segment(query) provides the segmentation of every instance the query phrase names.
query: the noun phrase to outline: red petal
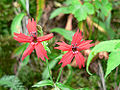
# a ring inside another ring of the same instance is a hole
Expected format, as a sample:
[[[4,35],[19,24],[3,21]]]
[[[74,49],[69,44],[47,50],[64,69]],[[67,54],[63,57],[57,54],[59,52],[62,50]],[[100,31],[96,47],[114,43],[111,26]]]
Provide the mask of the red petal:
[[[52,32],[51,34],[50,34],[43,36],[37,38],[37,41],[40,42],[48,40],[52,38],[53,36]]]
[[[48,58],[47,53],[44,48],[42,44],[41,43],[37,43],[39,44],[35,45],[35,48],[38,58],[40,58],[45,61],[44,55],[48,60]]]
[[[83,56],[79,51],[75,56],[76,62],[76,63],[79,67],[80,69],[83,64],[83,68],[85,65],[85,60]]]
[[[81,30],[79,33],[79,28],[76,33],[74,35],[72,39],[71,45],[72,44],[74,45],[77,44],[77,46],[82,39],[83,38]]]
[[[92,43],[92,40],[88,40],[86,41],[82,41],[80,45],[79,46],[78,51],[89,49],[90,47],[94,46],[94,44],[90,44],[91,41]]]
[[[20,33],[14,33],[15,36],[13,38],[18,41],[21,42],[31,42],[32,38],[31,37],[26,35],[22,33],[18,34]]]
[[[67,65],[68,64],[70,64],[74,56],[72,51],[68,52],[64,55],[63,56],[60,62],[59,61],[59,65],[61,63],[63,63],[62,66],[63,67]]]
[[[31,54],[34,49],[34,46],[31,44],[29,44],[29,46],[27,48],[24,52],[22,56],[22,60],[24,60],[24,58]]]
[[[27,27],[29,34],[31,34],[33,32],[37,32],[36,23],[32,17],[32,22],[31,19],[28,19],[28,23],[26,27]]]
[[[64,51],[70,51],[71,49],[71,45],[69,45],[64,42],[59,42],[55,43],[61,46],[59,46],[54,48],[54,49],[58,49]]]

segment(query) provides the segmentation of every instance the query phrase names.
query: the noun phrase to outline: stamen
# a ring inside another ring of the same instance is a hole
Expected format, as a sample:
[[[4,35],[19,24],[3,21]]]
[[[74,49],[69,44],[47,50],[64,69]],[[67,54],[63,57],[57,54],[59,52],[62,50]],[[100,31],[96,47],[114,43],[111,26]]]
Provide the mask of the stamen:
[[[72,51],[75,52],[76,52],[78,47],[76,45],[78,44],[73,45],[72,43]]]
[[[36,43],[37,41],[37,37],[33,37],[33,40],[32,41]]]

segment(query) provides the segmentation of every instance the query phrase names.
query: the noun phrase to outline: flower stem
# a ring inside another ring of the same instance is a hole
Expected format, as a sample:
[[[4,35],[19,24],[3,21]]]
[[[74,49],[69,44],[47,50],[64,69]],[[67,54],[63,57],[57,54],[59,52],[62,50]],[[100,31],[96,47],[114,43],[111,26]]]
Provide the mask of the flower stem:
[[[49,76],[52,82],[54,83],[52,77],[51,73],[49,72],[51,71],[49,67],[48,59],[46,59],[46,62],[49,73]]]
[[[62,66],[59,72],[59,74],[56,81],[57,83],[59,81],[63,68]]]

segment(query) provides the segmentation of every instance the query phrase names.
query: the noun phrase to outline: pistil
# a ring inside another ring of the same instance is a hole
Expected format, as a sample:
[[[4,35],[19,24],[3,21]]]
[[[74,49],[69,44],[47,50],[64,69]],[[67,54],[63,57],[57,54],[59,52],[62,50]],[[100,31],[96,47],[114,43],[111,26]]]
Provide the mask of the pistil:
[[[73,53],[77,53],[78,52],[77,49],[79,47],[76,46],[77,44],[73,45],[72,44],[72,49]]]

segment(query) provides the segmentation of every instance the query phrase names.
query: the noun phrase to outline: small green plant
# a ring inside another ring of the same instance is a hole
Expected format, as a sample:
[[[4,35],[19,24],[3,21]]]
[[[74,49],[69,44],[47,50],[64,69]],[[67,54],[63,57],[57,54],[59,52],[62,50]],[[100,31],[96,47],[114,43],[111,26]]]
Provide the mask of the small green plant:
[[[12,88],[14,90],[25,90],[24,86],[22,84],[18,78],[16,76],[12,75],[10,76],[3,76],[0,80],[0,85],[6,87]]]

